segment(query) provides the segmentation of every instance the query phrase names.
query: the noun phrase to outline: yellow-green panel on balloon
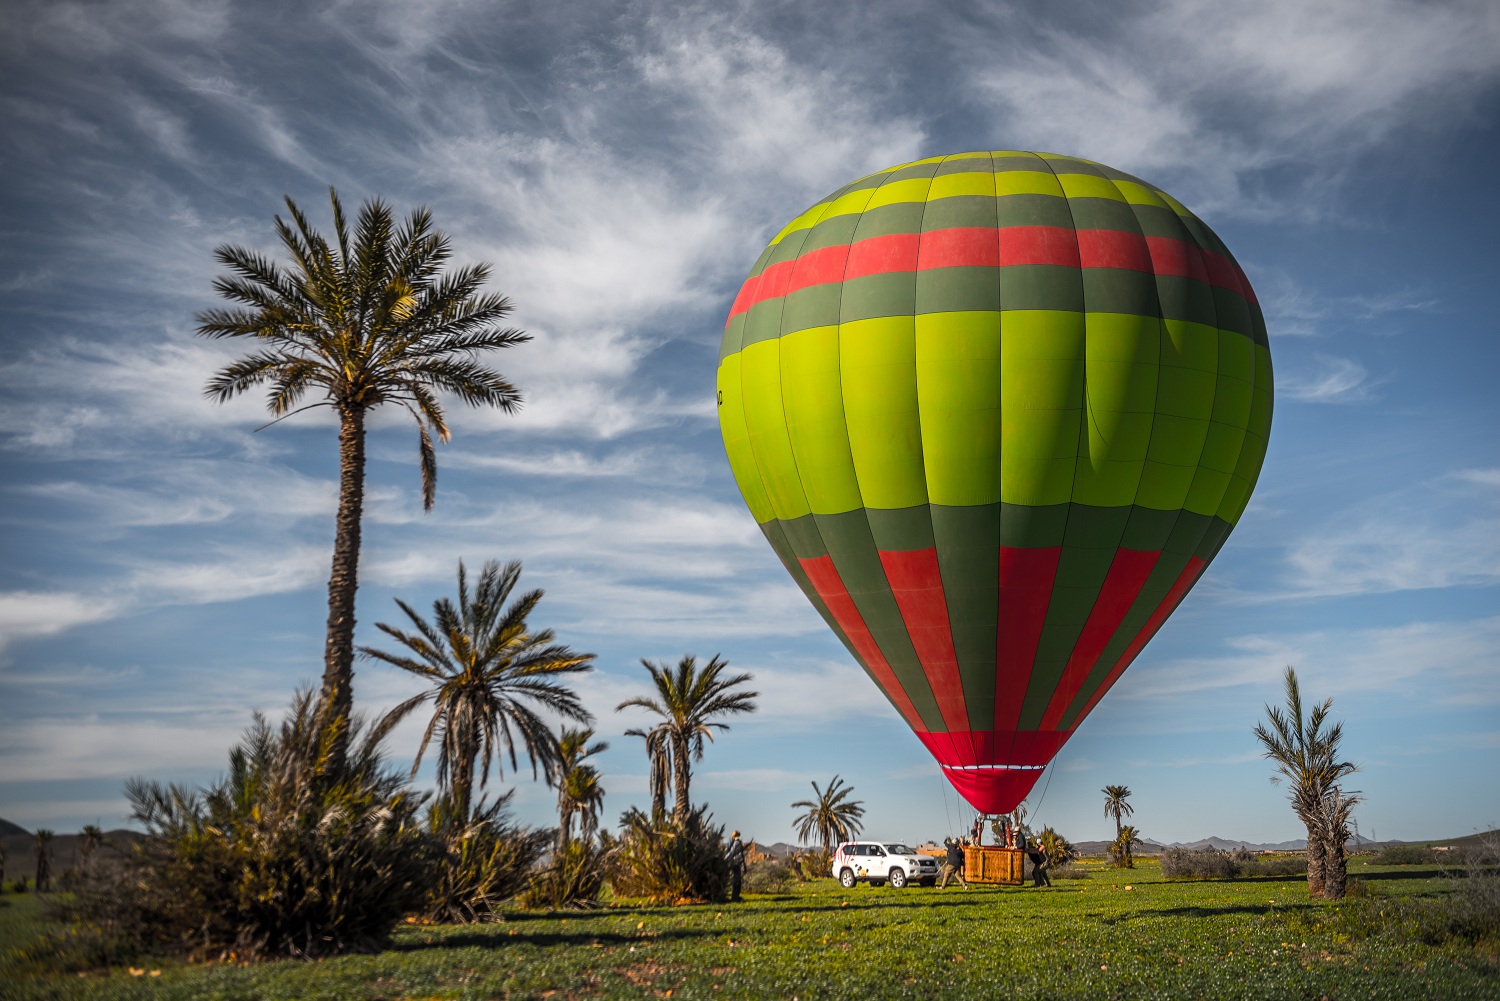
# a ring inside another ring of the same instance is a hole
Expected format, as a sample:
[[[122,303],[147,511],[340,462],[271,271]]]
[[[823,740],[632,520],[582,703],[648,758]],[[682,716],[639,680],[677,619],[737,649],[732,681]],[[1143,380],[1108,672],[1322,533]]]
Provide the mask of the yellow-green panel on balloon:
[[[995,310],[919,314],[916,318],[916,365],[922,448],[930,503],[953,506],[986,505],[1000,500],[1001,415],[1001,314]]]
[[[780,338],[781,389],[790,442],[810,509],[817,514],[836,514],[858,509],[863,503],[853,461],[846,424],[839,354],[839,328],[835,325],[804,329]]]
[[[839,332],[840,371],[850,447],[864,505],[873,508],[902,508],[928,503],[922,455],[915,358],[915,316],[882,317],[842,323]]]

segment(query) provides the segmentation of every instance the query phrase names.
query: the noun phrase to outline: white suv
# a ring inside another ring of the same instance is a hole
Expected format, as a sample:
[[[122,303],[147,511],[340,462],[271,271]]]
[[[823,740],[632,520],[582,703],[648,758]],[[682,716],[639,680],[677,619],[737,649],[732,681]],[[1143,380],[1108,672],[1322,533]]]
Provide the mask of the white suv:
[[[902,843],[869,842],[867,841],[841,843],[831,862],[831,874],[846,888],[851,888],[859,881],[867,882],[872,886],[879,886],[888,881],[893,888],[901,889],[914,880],[925,886],[934,886],[938,876],[938,860],[932,857],[918,854],[914,849]]]

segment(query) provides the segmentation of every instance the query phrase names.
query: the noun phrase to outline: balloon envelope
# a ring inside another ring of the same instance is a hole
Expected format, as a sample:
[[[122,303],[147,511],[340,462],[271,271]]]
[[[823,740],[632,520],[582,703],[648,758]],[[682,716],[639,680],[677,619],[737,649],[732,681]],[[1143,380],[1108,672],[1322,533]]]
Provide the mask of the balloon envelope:
[[[1244,510],[1264,457],[1272,410],[1271,364],[1262,314],[1243,272],[1213,232],[1165,192],[1104,165],[1058,155],[1000,151],[929,158],[873,174],[837,190],[789,223],[762,253],[735,300],[723,336],[718,376],[719,417],[730,465],[751,512],[798,585],[971,804],[982,813],[1008,813],[1025,797],[1046,765],[1192,587]]]

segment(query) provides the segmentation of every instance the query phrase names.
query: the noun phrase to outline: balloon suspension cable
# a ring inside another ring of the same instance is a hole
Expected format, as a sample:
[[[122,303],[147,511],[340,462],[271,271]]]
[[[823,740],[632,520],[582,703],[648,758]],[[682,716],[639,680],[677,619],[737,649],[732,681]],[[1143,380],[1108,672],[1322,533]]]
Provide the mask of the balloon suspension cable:
[[[946,777],[943,773],[941,765],[937,765],[940,779],[939,783],[944,802],[948,836],[953,837],[953,826],[951,813],[949,812],[947,796],[946,795],[947,781]]]
[[[1055,758],[1046,765],[1046,777],[1041,794],[1033,810],[1039,816],[1041,806],[1050,785],[1051,778],[1054,771]]]

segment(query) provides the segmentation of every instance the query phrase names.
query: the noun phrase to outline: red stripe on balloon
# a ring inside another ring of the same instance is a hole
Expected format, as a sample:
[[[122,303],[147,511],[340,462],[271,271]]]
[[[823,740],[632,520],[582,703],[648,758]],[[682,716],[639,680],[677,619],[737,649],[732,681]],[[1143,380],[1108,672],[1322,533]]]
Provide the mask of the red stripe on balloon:
[[[881,562],[914,648],[934,695],[945,724],[950,731],[967,730],[969,722],[937,556],[936,548],[910,551],[879,551]]]
[[[918,271],[945,267],[968,266],[996,267],[1001,263],[996,229],[989,227],[960,227],[925,232],[921,235],[917,263]]]
[[[880,687],[892,701],[907,723],[920,735],[925,728],[916,710],[870,632],[834,565],[830,555],[815,558],[801,558],[799,562],[818,595],[823,601]]]
[[[977,731],[961,731],[917,733],[920,740],[938,762],[947,767],[1004,765],[1041,767],[1048,763],[1071,735],[1071,731],[1017,731],[1011,730]]]
[[[889,234],[857,241],[850,245],[846,272],[842,278],[846,281],[867,276],[899,272],[913,272],[917,270],[920,241],[919,233],[905,234]]]
[[[756,304],[810,287],[880,274],[921,271],[945,267],[1045,265],[1088,268],[1112,268],[1190,278],[1239,293],[1250,302],[1258,301],[1238,263],[1193,243],[1160,236],[1145,237],[1125,231],[1038,226],[1015,226],[998,228],[958,227],[915,234],[890,234],[808,252],[798,258],[769,266],[759,275],[746,280],[731,307],[730,317],[746,312]]]
[[[1017,226],[999,228],[999,266],[1046,265],[1080,267],[1079,246],[1076,231],[1067,228],[1043,226]]]
[[[1107,268],[1124,269],[1153,274],[1153,259],[1144,238],[1136,233],[1114,230],[1094,229],[1077,231],[1078,252],[1082,268]]]
[[[1160,556],[1160,551],[1141,551],[1121,548],[1117,551],[1104,582],[1041,721],[1040,728],[1044,730],[1055,729],[1072,701],[1083,685],[1109,641],[1115,634]]]
[[[999,557],[999,580],[996,676],[994,725],[997,731],[1013,732],[1018,722],[1053,588],[1061,547],[1035,548],[1001,547]]]
[[[840,282],[844,279],[850,250],[850,245],[837,245],[818,249],[805,254],[793,261],[784,263],[794,266],[787,287],[788,294],[816,285]]]
[[[1165,237],[1147,236],[1145,240],[1151,259],[1152,267],[1156,274],[1191,278],[1209,284],[1209,273],[1199,248],[1183,241]]]
[[[1180,603],[1207,565],[1207,561],[1193,555],[1171,587],[1163,600],[1123,653],[1073,722],[1075,728],[1086,716],[1131,663]]]

